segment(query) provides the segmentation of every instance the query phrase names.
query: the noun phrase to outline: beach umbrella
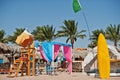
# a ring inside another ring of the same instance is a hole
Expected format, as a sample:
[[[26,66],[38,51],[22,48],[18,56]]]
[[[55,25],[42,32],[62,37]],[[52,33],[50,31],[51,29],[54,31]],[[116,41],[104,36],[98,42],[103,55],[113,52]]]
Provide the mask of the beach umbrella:
[[[72,50],[73,56],[73,57],[78,58],[78,57],[82,57],[84,59],[91,50],[91,49],[82,50],[78,50],[77,48],[77,50],[75,49]]]
[[[13,64],[13,61],[15,57],[19,57],[21,55],[19,54],[22,47],[18,45],[10,45],[8,46],[9,52],[6,56],[9,56],[7,57],[12,58],[10,59]]]
[[[33,42],[33,35],[28,32],[27,31],[26,29],[22,34],[18,36],[15,42],[20,45],[24,47],[30,46]]]
[[[1,43],[0,41],[0,51],[4,51],[2,52],[6,51],[4,52],[9,51],[8,47],[5,43]]]
[[[9,45],[8,48],[11,53],[20,53],[20,51],[22,47],[18,45]]]

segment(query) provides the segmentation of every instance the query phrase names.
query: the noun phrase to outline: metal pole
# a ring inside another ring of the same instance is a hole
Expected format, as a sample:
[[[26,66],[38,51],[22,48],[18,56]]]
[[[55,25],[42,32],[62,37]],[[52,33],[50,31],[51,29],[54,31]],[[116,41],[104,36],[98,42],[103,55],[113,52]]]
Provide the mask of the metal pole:
[[[84,19],[87,26],[89,36],[90,38],[90,31],[87,20],[84,12],[82,12],[83,14]]]
[[[85,22],[87,26],[89,37],[90,39],[91,33],[90,35],[90,31],[87,20],[84,12],[82,12]],[[92,49],[93,57],[94,57],[93,47]],[[95,63],[93,64],[94,66],[94,70],[95,68]],[[93,45],[91,39],[90,40],[92,45]]]

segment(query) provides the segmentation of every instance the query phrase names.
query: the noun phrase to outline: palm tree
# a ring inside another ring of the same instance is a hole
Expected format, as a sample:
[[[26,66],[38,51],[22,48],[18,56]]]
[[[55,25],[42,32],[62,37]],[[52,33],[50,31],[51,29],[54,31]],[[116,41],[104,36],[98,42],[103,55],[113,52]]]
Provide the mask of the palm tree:
[[[47,26],[37,26],[35,30],[34,29],[32,33],[34,36],[35,40],[42,41],[51,41],[55,39],[56,37],[55,30],[56,29],[52,27],[54,26],[45,25]]]
[[[91,43],[87,46],[92,48],[96,46],[97,46],[97,42],[99,34],[102,33],[105,35],[105,33],[101,28],[100,30],[98,29],[93,31],[92,30],[92,35],[90,37]]]
[[[78,40],[76,39],[78,38],[82,38],[83,39],[86,35],[81,33],[86,32],[85,30],[81,30],[80,32],[77,31],[78,27],[77,29],[78,23],[74,23],[76,22],[73,20],[67,20],[69,21],[65,20],[64,21],[64,25],[66,26],[61,26],[62,30],[60,31],[58,31],[57,36],[60,37],[68,37],[66,41],[67,44],[70,39],[72,47],[73,49],[74,47],[74,41]]]
[[[106,38],[109,40],[114,42],[114,46],[118,47],[117,46],[117,44],[120,40],[120,24],[116,26],[117,25],[114,25],[110,24],[106,29]]]
[[[8,38],[9,42],[15,43],[15,42],[17,38],[17,36],[18,36],[26,29],[24,28],[16,28],[16,30],[13,35],[8,35],[7,40]]]
[[[0,42],[4,43],[8,43],[8,42],[7,38],[4,38],[5,34],[5,31],[4,30],[0,30]]]
[[[35,30],[33,30],[32,34],[34,35],[34,39],[40,41],[44,41],[44,39],[41,39],[42,31],[42,26],[37,26]]]

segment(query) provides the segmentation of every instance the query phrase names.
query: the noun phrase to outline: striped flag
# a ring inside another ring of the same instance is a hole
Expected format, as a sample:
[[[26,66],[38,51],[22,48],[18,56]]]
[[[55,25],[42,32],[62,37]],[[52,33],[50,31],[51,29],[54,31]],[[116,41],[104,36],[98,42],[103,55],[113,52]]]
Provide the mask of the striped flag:
[[[75,13],[76,13],[82,9],[81,5],[80,4],[79,0],[73,0],[73,9]]]

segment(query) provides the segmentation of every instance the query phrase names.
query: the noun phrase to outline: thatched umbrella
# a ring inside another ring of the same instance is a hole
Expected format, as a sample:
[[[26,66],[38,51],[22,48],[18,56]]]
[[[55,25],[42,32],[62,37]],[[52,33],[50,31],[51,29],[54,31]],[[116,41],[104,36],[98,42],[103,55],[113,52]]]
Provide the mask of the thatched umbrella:
[[[9,55],[10,53],[9,57],[11,57],[11,61],[13,64],[13,61],[15,57],[19,57],[20,55],[20,49],[23,47],[16,45],[9,45],[8,48],[10,51]]]
[[[8,51],[9,51],[7,44],[3,43],[0,42],[0,52],[4,52],[4,53]]]
[[[9,45],[8,48],[9,49],[11,53],[20,53],[20,49],[23,47],[16,45]]]
[[[9,54],[11,54],[6,56],[11,57],[11,61],[13,62],[13,58],[20,55],[19,52],[20,54],[20,49],[23,47],[16,45],[8,45],[4,43],[1,43],[0,41],[0,53],[4,55]]]
[[[90,51],[92,49],[88,48],[85,50],[79,50],[73,49],[72,51],[74,59],[75,58],[79,58],[80,57],[84,59]]]

